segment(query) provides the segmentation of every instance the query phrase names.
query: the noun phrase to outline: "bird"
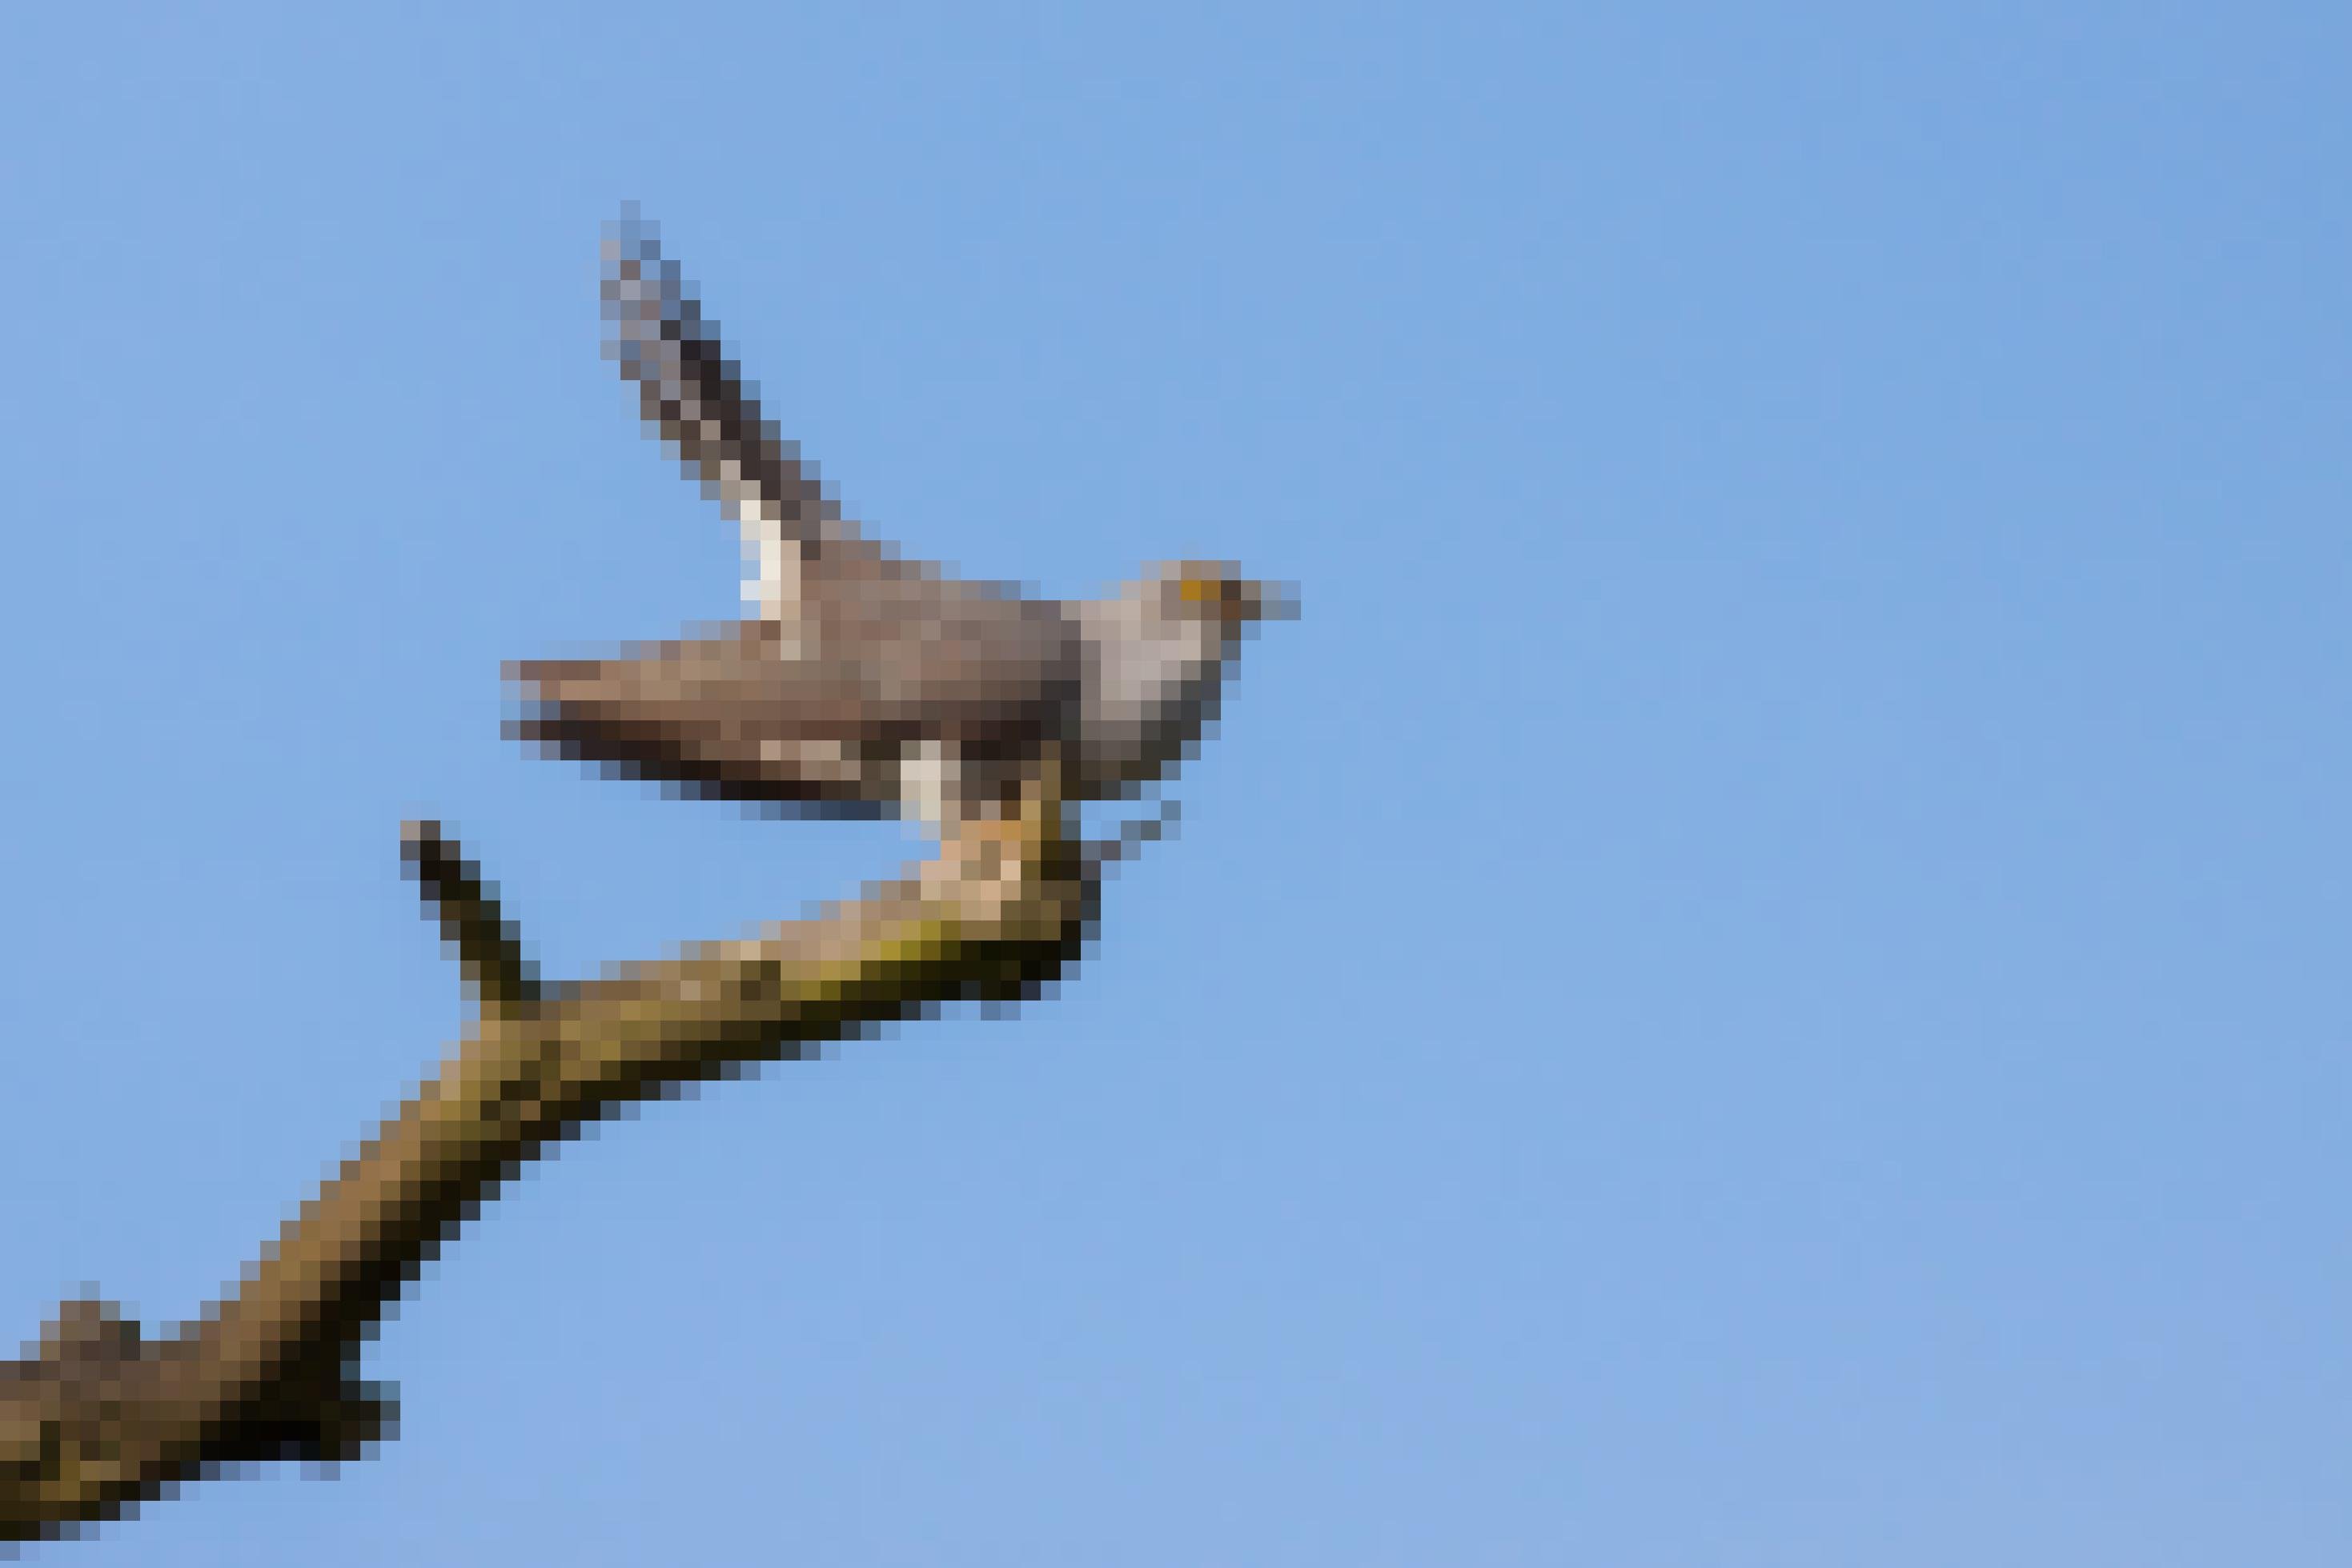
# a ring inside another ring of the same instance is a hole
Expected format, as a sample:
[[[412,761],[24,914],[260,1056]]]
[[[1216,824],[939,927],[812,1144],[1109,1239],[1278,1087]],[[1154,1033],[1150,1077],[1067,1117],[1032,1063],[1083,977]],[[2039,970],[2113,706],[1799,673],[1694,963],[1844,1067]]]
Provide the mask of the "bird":
[[[1244,577],[1234,561],[1188,559],[1153,563],[1103,599],[1033,598],[1013,584],[963,580],[938,563],[910,559],[847,521],[796,443],[782,439],[676,262],[661,254],[658,229],[630,204],[603,235],[601,304],[610,329],[603,351],[636,392],[642,420],[742,532],[748,615],[607,657],[516,660],[503,672],[521,695],[507,733],[540,751],[678,793],[803,814],[898,815],[944,837],[969,822],[1007,816],[1050,756],[1065,801],[1134,800],[1160,785],[1195,748],[1216,713],[1242,643],[1265,621],[1297,617],[1295,589]]]

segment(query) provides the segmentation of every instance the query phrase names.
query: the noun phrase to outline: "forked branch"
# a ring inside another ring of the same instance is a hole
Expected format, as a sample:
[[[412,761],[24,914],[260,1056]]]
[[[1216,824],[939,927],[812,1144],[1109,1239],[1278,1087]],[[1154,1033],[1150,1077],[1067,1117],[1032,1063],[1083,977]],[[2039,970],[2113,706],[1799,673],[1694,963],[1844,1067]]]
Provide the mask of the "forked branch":
[[[1095,865],[1067,833],[1058,789],[1039,786],[1017,816],[951,833],[938,858],[814,919],[772,926],[753,939],[694,946],[672,959],[632,965],[604,978],[542,988],[476,867],[430,822],[406,828],[403,852],[480,1003],[477,1021],[437,1071],[287,1224],[226,1299],[154,1340],[98,1301],[68,1302],[26,1359],[0,1365],[0,1542],[56,1537],[235,1464],[274,1458],[348,1458],[392,1432],[390,1400],[354,1376],[360,1346],[409,1281],[523,1164],[585,1124],[683,1083],[718,1077],[961,998],[1032,996],[1077,955],[1091,929],[1097,891]]]

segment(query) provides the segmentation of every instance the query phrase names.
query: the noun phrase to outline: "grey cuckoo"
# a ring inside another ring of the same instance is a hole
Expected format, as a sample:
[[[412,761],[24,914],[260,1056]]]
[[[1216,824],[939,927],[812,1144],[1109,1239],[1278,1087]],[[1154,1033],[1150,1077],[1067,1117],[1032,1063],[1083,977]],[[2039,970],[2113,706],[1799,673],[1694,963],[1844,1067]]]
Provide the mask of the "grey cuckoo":
[[[812,465],[762,418],[755,384],[745,382],[650,225],[628,208],[604,240],[604,313],[613,328],[604,352],[637,389],[642,416],[743,531],[750,618],[606,658],[521,661],[507,667],[525,699],[508,733],[551,753],[699,795],[804,810],[902,814],[938,827],[1000,812],[1050,747],[1062,758],[1065,795],[1077,800],[1131,797],[1167,775],[1202,737],[1244,638],[1262,619],[1296,613],[1290,592],[1242,578],[1228,562],[1183,561],[1153,568],[1105,600],[1068,601],[1025,598],[1008,585],[968,581],[863,537],[825,496]]]

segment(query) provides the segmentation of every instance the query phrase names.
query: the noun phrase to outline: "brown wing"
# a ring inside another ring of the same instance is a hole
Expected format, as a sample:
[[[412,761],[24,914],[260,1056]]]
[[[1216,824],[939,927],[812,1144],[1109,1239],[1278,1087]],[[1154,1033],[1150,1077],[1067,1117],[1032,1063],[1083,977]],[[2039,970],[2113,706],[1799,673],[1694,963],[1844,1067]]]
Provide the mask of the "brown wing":
[[[801,559],[791,597],[814,589],[816,577],[832,582],[932,583],[947,574],[925,562],[903,560],[888,546],[861,538],[824,491],[814,465],[762,415],[757,387],[726,354],[718,320],[707,319],[676,263],[659,253],[657,225],[640,218],[632,204],[604,237],[603,311],[612,325],[604,351],[637,390],[642,418],[753,544],[769,534]],[[762,577],[786,569],[762,557]]]
[[[1076,661],[1076,636],[1055,605],[955,593],[947,615],[909,614],[873,601],[871,619],[845,618],[821,643],[824,652],[805,654],[775,622],[735,622],[708,635],[638,646],[618,658],[514,662],[505,673],[522,688],[523,708],[506,733],[551,755],[595,763],[618,775],[677,783],[694,793],[750,801],[895,807],[901,800],[901,765],[913,747],[929,741],[976,765],[973,776],[1004,781],[1072,707]]]
[[[525,710],[508,733],[554,753],[729,798],[776,802],[898,803],[901,763],[915,745],[936,742],[991,789],[1006,783],[1074,706],[1078,643],[1065,610],[992,585],[965,582],[856,536],[792,444],[782,440],[672,263],[660,256],[655,228],[629,211],[605,235],[604,311],[614,329],[607,352],[638,390],[642,415],[754,542],[772,541],[762,555],[768,615],[702,636],[637,647],[618,659],[533,661],[509,665],[508,675],[524,687]]]

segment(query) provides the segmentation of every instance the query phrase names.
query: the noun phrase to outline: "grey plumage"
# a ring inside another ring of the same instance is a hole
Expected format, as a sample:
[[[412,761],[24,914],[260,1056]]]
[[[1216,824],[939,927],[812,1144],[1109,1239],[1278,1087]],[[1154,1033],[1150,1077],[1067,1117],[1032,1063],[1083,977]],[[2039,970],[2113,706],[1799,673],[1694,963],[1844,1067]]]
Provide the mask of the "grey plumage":
[[[1066,601],[1024,598],[1008,586],[960,580],[932,564],[905,559],[845,522],[793,444],[782,439],[655,235],[633,213],[609,229],[604,245],[604,312],[614,327],[605,350],[638,391],[641,414],[743,532],[747,559],[756,562],[753,617],[690,637],[632,648],[615,659],[522,661],[508,668],[527,699],[509,733],[554,753],[722,799],[908,813],[938,824],[997,811],[1049,745],[1065,758],[1066,792],[1079,800],[1124,796],[1164,776],[1202,733],[1244,634],[1258,619],[1292,612],[1288,596],[1242,578],[1228,563],[1186,562],[1155,568],[1106,601]]]

